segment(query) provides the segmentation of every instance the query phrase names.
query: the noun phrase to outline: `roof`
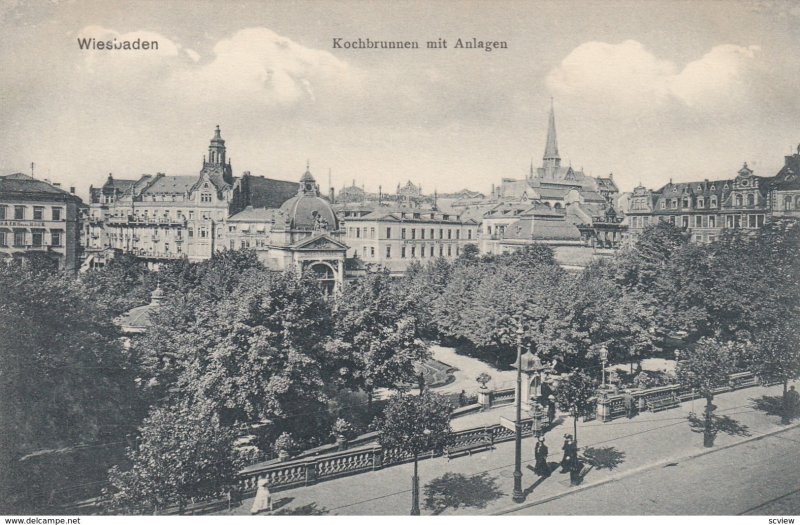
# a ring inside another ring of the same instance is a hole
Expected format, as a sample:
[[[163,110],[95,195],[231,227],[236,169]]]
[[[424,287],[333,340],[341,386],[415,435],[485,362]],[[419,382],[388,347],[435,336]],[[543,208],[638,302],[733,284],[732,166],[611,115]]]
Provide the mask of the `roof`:
[[[244,221],[249,222],[272,222],[276,215],[281,213],[280,210],[268,208],[254,208],[248,205],[245,209],[228,218],[228,222]]]
[[[513,239],[528,240],[556,240],[573,241],[581,239],[580,231],[572,224],[567,222],[563,219],[544,219],[529,217],[520,218],[520,220],[507,226],[504,235],[504,239],[515,240]]]
[[[0,194],[23,196],[35,196],[51,198],[66,201],[70,200],[78,203],[82,202],[80,198],[75,195],[42,180],[37,179],[21,173],[16,173],[4,176],[0,176]]]
[[[306,194],[302,195],[297,195],[286,201],[281,206],[280,211],[284,213],[289,217],[291,229],[304,230],[315,230],[322,227],[332,230],[338,230],[338,222],[337,217],[331,206],[327,200],[315,195]]]
[[[284,202],[297,195],[300,185],[300,183],[281,180],[272,179],[261,176],[245,174],[242,178],[241,186],[244,200],[243,204],[251,206],[255,208],[280,208]]]
[[[798,153],[785,157],[785,165],[777,174],[772,183],[774,188],[778,190],[795,190],[800,189],[800,147],[798,147]]]
[[[540,187],[535,189],[539,196],[543,199],[563,199],[573,188],[560,188],[544,187]]]
[[[147,193],[152,194],[156,193],[175,194],[181,194],[189,192],[198,180],[198,175],[190,175],[185,176],[157,176],[152,182],[142,193]]]
[[[595,191],[581,191],[581,195],[585,202],[604,202],[607,200],[601,194]]]
[[[521,216],[546,217],[563,218],[566,214],[563,212],[559,212],[551,208],[547,204],[536,202],[530,207],[523,212],[522,212]]]

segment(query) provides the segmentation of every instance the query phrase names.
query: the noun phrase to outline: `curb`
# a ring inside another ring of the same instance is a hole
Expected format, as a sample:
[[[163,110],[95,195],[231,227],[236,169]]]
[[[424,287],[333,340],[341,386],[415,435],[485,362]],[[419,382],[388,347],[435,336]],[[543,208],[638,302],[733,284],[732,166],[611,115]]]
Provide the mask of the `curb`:
[[[800,427],[800,421],[762,435],[745,438],[741,441],[708,449],[704,449],[682,457],[665,460],[641,466],[625,472],[586,485],[582,485],[561,493],[534,501],[520,504],[489,513],[488,515],[495,516],[503,515],[546,503],[558,499],[630,477],[645,471],[665,466],[670,463],[679,463],[724,450],[769,437]]]

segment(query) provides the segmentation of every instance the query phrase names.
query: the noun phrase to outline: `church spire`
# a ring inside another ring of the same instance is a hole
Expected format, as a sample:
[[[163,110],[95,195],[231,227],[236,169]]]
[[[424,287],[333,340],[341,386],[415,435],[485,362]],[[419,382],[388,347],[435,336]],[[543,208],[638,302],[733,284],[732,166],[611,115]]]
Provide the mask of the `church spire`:
[[[550,111],[546,147],[543,159],[543,167],[547,168],[560,167],[560,159],[558,151],[553,102],[552,96],[551,99],[551,106]]]

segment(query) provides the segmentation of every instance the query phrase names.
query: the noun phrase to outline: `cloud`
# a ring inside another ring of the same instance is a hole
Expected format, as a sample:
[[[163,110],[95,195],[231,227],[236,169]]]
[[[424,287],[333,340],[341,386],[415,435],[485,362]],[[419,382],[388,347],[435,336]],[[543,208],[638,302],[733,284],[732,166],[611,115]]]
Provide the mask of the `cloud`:
[[[727,44],[714,47],[700,59],[687,64],[681,69],[673,62],[657,57],[637,41],[628,40],[621,43],[587,42],[574,49],[546,78],[547,86],[555,96],[580,100],[587,104],[608,106],[609,111],[618,110],[628,113],[647,113],[660,110],[674,102],[697,109],[714,109],[740,101],[747,91],[743,79],[759,50],[758,46],[745,47]]]
[[[179,72],[172,78],[172,88],[196,86],[188,91],[190,97],[221,100],[227,103],[250,103],[271,106],[290,106],[302,101],[314,102],[320,92],[332,93],[339,89],[346,91],[353,87],[357,81],[358,74],[351,66],[326,51],[309,48],[265,28],[251,28],[238,31],[230,38],[219,41],[213,48],[214,59],[209,63]]]

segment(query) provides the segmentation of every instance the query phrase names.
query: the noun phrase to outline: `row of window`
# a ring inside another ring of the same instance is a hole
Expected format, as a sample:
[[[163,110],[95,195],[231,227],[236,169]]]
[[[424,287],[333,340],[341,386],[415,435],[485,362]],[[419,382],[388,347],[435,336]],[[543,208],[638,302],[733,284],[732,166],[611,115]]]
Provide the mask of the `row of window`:
[[[46,206],[30,206],[32,209],[32,216],[28,211],[29,206],[23,205],[13,205],[13,220],[25,220],[29,219],[36,220],[45,220],[46,212]],[[63,207],[55,207],[50,207],[50,220],[58,221],[63,219]],[[10,206],[4,205],[0,205],[0,220],[12,220]]]
[[[757,198],[755,193],[750,193],[745,196],[738,194],[736,194],[733,199],[735,207],[740,207],[746,204],[748,206],[755,206]],[[666,209],[668,202],[670,209],[678,209],[679,198],[673,198],[675,199],[662,200],[660,204],[660,209]],[[709,198],[709,207],[714,208],[718,207],[718,200],[717,196],[713,195]],[[687,197],[683,197],[681,204],[681,208],[691,208],[691,198]],[[697,197],[696,208],[706,208],[706,201],[704,197]]]
[[[400,228],[400,239],[426,239],[426,233],[428,239],[432,240],[436,238],[436,228]],[[352,238],[376,239],[376,227],[362,227],[349,227],[347,230],[347,235]],[[461,229],[449,229],[438,228],[438,238],[441,239],[451,239],[461,240]],[[391,239],[393,234],[391,227],[386,227],[386,239]],[[467,239],[473,239],[473,234],[472,229],[467,229]]]
[[[12,232],[4,231],[0,231],[0,246],[5,247],[9,247],[9,242],[13,242],[12,247],[41,247],[45,246],[45,240],[46,230],[42,229],[34,229],[30,231],[30,237],[27,230],[16,229]],[[46,246],[59,247],[63,246],[63,230],[50,230],[50,243]],[[30,239],[30,243],[27,242]]]
[[[679,225],[685,228],[716,228],[721,226],[717,215],[702,215],[688,216],[684,215],[677,218],[674,216],[665,217],[661,216],[657,217],[659,221],[666,221],[674,225]],[[746,215],[734,214],[725,215],[725,228],[738,228],[742,227],[753,228],[761,228],[764,224],[765,216],[762,214],[750,214]],[[631,216],[631,227],[634,229],[643,228],[650,224],[650,217],[646,216]]]
[[[415,258],[436,257],[435,245],[430,245],[427,251],[425,246],[413,246],[407,247],[403,245],[400,249],[400,258]],[[453,245],[438,245],[438,257],[451,257],[460,255],[460,249],[457,244],[453,250]],[[385,255],[386,259],[392,259],[392,246],[386,246]],[[375,247],[369,247],[369,258],[375,258]],[[363,257],[367,259],[368,247],[364,245],[363,250]]]

